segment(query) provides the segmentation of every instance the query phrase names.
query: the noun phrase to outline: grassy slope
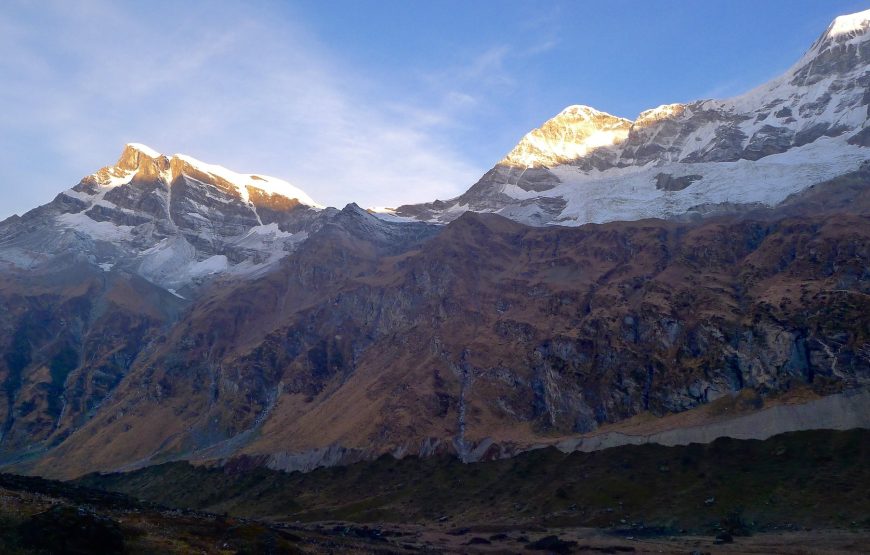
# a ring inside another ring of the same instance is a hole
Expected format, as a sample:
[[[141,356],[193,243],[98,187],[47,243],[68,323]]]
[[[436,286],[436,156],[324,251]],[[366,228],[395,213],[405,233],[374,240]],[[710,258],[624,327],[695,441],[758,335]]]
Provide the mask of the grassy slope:
[[[743,519],[757,529],[787,525],[807,527],[870,527],[870,430],[854,430],[846,432],[820,431],[789,433],[763,441],[718,440],[712,444],[669,447],[654,445],[620,447],[593,453],[563,454],[553,449],[530,452],[512,459],[465,465],[452,458],[394,460],[388,457],[344,467],[289,474],[262,469],[232,472],[191,466],[186,463],[169,463],[126,474],[92,475],[81,480],[84,484],[116,491],[168,505],[254,516],[293,520],[335,519],[356,521],[431,522],[447,515],[454,523],[499,524],[525,523],[552,526],[625,526],[637,522],[674,529],[709,530],[730,512],[742,509]]]

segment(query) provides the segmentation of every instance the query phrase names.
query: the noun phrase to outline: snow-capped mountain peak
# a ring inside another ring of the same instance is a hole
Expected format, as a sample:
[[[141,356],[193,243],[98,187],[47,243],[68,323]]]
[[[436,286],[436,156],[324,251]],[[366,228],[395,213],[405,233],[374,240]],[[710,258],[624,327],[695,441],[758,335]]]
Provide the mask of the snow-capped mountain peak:
[[[129,172],[135,172],[139,177],[160,178],[167,184],[184,175],[205,182],[214,182],[228,190],[234,190],[245,203],[250,202],[252,195],[278,196],[297,201],[301,204],[315,208],[324,208],[298,187],[278,178],[256,174],[242,174],[219,165],[207,163],[185,154],[164,155],[145,145],[138,143],[127,143],[115,167],[104,168],[94,175],[102,185],[116,186],[123,183]]]
[[[156,159],[164,155],[151,148],[146,145],[139,143],[129,143],[125,145],[125,150],[129,149],[136,152],[140,153],[152,159]]]
[[[710,213],[745,205],[776,205],[792,194],[823,181],[858,169],[870,156],[870,31],[870,10],[837,18],[792,68],[779,77],[734,98],[664,105],[642,112],[634,122],[584,106],[571,106],[523,137],[514,149],[465,193],[456,199],[396,208],[396,216],[448,223],[466,211],[495,212],[531,225],[561,224],[568,225]]]
[[[556,119],[567,118],[574,119],[583,119],[593,121],[601,117],[612,118],[617,117],[587,105],[579,105],[572,105],[565,108],[554,118]]]
[[[870,9],[855,13],[841,16],[834,19],[826,32],[825,36],[832,38],[854,33],[857,34],[862,33],[866,33],[870,25]]]
[[[168,156],[138,142],[125,145],[117,162],[83,178],[80,183],[58,195],[52,203],[0,224],[0,261],[16,266],[38,267],[52,262],[58,256],[82,257],[105,271],[116,268],[137,274],[172,291],[180,291],[214,274],[249,274],[264,269],[287,255],[321,224],[326,211],[302,190],[280,179],[256,174],[243,174],[181,154]]]
[[[840,74],[851,69],[862,62],[866,64],[870,57],[870,9],[856,13],[837,17],[797,63],[783,77],[791,77],[790,81],[795,84],[802,84],[808,77],[817,79],[821,76]]]
[[[234,186],[244,200],[248,202],[251,197],[251,189],[256,189],[268,195],[278,195],[290,199],[294,199],[305,205],[317,208],[324,208],[302,190],[279,178],[256,174],[241,174],[219,165],[206,163],[189,156],[181,154],[175,154],[170,161],[177,160],[196,170],[221,179]]]
[[[566,108],[539,128],[532,130],[519,143],[500,163],[506,165],[523,168],[550,166],[582,157],[594,149],[614,144],[623,141],[628,135],[631,121],[582,105],[574,105]]]
[[[642,126],[670,118],[676,117],[684,112],[686,105],[684,104],[675,103],[662,105],[652,109],[646,110],[640,113],[638,117],[632,124],[636,126]]]

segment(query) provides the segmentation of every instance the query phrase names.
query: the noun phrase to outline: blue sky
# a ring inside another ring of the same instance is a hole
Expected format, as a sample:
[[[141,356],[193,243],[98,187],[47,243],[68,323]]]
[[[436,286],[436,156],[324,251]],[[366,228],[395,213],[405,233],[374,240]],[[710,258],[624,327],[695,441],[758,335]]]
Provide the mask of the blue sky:
[[[867,3],[847,0],[564,1],[415,1],[159,2],[22,2],[6,0],[0,7],[0,218],[35,207],[104,165],[115,162],[125,142],[142,142],[164,153],[181,152],[243,172],[263,173],[288,179],[323,204],[341,206],[353,200],[364,206],[389,206],[455,196],[469,187],[526,133],[571,104],[585,104],[627,118],[660,104],[737,95],[785,71],[837,15],[867,9]]]

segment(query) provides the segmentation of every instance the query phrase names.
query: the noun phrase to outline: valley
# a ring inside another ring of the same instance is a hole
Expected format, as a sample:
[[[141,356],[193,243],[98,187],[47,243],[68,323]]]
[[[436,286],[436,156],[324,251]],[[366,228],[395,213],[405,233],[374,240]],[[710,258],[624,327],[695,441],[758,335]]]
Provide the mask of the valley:
[[[573,104],[522,137],[516,146],[458,197],[390,208],[330,207],[289,181],[127,143],[118,158],[38,207],[0,222],[0,491],[0,552],[90,553],[100,541],[117,553],[512,553],[516,552],[859,553],[870,544],[870,144],[870,10],[837,17],[786,72],[739,96],[661,105],[628,119]]]

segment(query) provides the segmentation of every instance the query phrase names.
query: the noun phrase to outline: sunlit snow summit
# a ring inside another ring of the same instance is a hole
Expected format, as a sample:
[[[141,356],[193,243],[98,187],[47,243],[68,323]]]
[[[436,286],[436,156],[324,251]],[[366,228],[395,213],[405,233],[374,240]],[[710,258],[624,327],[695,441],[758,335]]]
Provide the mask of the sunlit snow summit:
[[[501,161],[464,194],[451,200],[399,207],[396,215],[434,222],[450,222],[465,211],[494,212],[531,225],[559,224],[564,225],[708,214],[753,205],[773,206],[814,184],[857,169],[868,157],[870,130],[867,126],[870,101],[870,9],[859,13],[838,17],[798,62],[783,75],[743,95],[729,99],[665,105],[641,113],[634,122],[584,106],[571,106],[529,134]]]
[[[250,275],[264,269],[285,256],[316,227],[323,208],[301,190],[280,179],[258,175],[245,175],[183,155],[165,156],[144,145],[128,143],[115,165],[103,168],[57,196],[55,200],[20,217],[16,216],[0,223],[0,262],[21,268],[37,268],[44,264],[58,264],[58,258],[81,259],[95,264],[107,271],[115,268],[137,274],[174,292],[199,280],[219,274]]]

